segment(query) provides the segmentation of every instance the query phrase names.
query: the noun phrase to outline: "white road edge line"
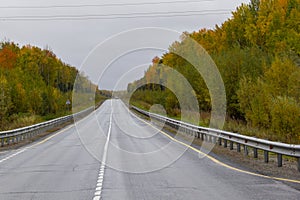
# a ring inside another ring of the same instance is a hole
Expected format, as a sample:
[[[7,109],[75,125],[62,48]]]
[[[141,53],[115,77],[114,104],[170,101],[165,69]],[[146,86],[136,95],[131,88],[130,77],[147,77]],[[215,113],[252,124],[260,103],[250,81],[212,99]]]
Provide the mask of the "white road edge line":
[[[111,133],[112,121],[112,115],[113,111],[112,102],[111,100],[111,111],[110,115],[109,124],[108,132],[106,142],[104,148],[103,155],[100,168],[96,186],[94,195],[93,200],[100,200],[101,198],[102,189],[104,176],[105,170],[106,161],[107,157],[108,146],[110,138]]]
[[[53,134],[55,135],[51,135],[47,137],[41,141],[36,143],[35,142],[29,146],[25,147],[18,151],[19,150],[16,150],[17,152],[10,155],[0,160],[0,163],[4,162],[24,152],[29,149],[41,144],[45,142],[62,133],[65,131],[66,131],[74,127],[75,127],[75,123],[74,123],[70,125],[62,128],[61,130],[56,133]],[[88,115],[82,119],[81,119],[76,123],[81,123],[81,122],[89,117],[94,111],[92,112]],[[9,152],[7,151],[6,151],[4,152]]]
[[[21,150],[16,152],[16,153],[10,155],[0,160],[0,163],[5,162],[3,161],[10,160],[8,159],[15,157],[13,156],[17,156],[17,155],[22,153],[28,149],[26,148],[25,148]]]

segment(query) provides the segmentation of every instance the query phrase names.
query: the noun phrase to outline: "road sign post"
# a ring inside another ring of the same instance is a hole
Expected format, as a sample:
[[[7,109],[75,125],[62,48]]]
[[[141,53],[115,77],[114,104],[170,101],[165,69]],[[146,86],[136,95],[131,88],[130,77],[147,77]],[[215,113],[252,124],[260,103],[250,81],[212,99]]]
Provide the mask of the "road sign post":
[[[66,102],[67,111],[70,111],[70,108],[71,102],[68,98]]]

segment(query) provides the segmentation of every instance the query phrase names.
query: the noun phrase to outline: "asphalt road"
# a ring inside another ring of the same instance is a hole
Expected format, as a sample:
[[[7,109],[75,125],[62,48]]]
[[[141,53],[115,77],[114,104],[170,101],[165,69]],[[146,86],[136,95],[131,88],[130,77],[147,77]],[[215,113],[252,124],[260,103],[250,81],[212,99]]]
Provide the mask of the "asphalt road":
[[[263,199],[300,199],[300,192],[282,182],[246,174],[227,168],[207,158],[199,158],[198,153],[172,140],[152,127],[132,115],[120,100],[111,100],[105,102],[98,110],[89,116],[73,125],[69,126],[45,139],[19,149],[0,153],[0,200],[87,200],[93,200],[102,199],[106,200],[161,199],[228,199],[232,200]]]

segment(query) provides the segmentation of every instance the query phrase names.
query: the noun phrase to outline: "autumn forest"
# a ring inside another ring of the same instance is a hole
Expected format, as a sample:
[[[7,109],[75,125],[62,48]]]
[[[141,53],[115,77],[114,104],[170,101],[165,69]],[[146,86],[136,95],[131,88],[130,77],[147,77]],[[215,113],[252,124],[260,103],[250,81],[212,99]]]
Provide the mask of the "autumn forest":
[[[71,114],[72,106],[65,103],[69,100],[72,104],[72,95],[73,89],[87,91],[86,88],[93,90],[87,92],[96,92],[98,102],[101,93],[95,85],[91,83],[89,79],[82,74],[75,68],[64,63],[50,50],[36,47],[28,45],[21,47],[12,42],[1,42],[0,47],[0,130],[6,130],[29,125],[61,116]],[[75,85],[73,82],[77,80]]]
[[[165,53],[162,57],[156,57],[143,78],[128,85],[128,92],[135,90],[131,98],[131,103],[148,110],[152,104],[160,104],[164,106],[168,115],[177,118],[180,114],[180,105],[174,94],[165,88],[153,83],[159,81],[164,81],[163,77],[168,76],[168,71],[162,66],[167,66],[176,70],[187,79],[194,89],[201,111],[201,125],[208,125],[211,103],[210,94],[205,82],[192,65],[180,56],[174,53],[174,49],[180,48],[186,52],[192,51],[186,38],[192,38],[200,44],[209,54],[220,71],[226,90],[226,99],[227,119],[224,129],[244,134],[283,142],[300,143],[300,11],[300,0],[251,0],[250,4],[244,4],[240,6],[232,13],[232,17],[219,26],[212,29],[203,29],[190,33],[184,33],[179,41],[175,41],[169,48],[169,52]]]

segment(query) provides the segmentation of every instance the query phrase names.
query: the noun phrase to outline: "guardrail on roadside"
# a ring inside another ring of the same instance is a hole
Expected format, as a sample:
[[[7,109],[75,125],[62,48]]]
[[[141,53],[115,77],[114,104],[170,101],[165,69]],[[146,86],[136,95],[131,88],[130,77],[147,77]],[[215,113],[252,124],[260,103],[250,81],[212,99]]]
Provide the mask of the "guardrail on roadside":
[[[29,126],[12,130],[4,131],[0,132],[0,146],[2,147],[6,145],[15,144],[26,139],[32,138],[33,137],[39,134],[49,130],[62,124],[75,118],[80,118],[85,116],[92,112],[94,109],[94,107],[91,107],[84,110],[74,114],[58,118],[48,121]]]
[[[258,150],[262,150],[264,153],[264,162],[269,163],[269,153],[271,152],[277,154],[277,166],[282,168],[282,156],[285,155],[297,158],[298,171],[300,172],[300,145],[289,144],[271,141],[243,135],[226,131],[215,129],[198,126],[190,124],[180,121],[163,116],[145,111],[134,106],[129,106],[134,110],[146,116],[161,122],[176,129],[181,128],[185,133],[190,134],[205,141],[213,143],[217,143],[221,146],[222,144],[226,149],[229,145],[230,150],[234,149],[235,144],[237,152],[241,152],[241,146],[246,156],[249,152],[249,146],[253,149],[254,158],[258,158]]]

